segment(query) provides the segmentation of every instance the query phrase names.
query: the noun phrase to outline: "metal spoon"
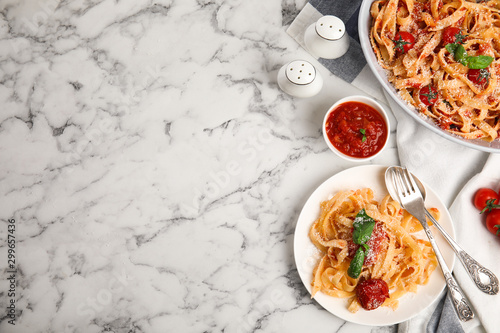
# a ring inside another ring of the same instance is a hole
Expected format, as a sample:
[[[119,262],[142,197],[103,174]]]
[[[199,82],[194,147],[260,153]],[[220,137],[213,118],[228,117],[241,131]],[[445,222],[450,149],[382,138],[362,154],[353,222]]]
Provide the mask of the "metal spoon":
[[[451,237],[431,214],[426,208],[425,210],[425,214],[433,223],[454,250],[463,265],[471,278],[479,289],[485,293],[491,295],[497,294],[499,290],[499,282],[497,277],[489,270],[480,264],[461,248],[455,240]],[[392,181],[390,169],[396,167],[389,167],[385,173],[385,181],[388,192],[394,200],[398,200],[397,192]],[[424,200],[426,197],[426,191],[424,186],[418,178],[412,173],[413,177],[415,180]]]

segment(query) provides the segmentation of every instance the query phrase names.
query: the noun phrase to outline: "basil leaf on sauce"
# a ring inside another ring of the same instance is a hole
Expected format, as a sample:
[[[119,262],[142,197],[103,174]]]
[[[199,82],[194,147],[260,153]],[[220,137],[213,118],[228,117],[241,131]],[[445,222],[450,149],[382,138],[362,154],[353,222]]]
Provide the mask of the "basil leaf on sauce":
[[[372,234],[375,224],[375,220],[367,214],[364,208],[356,215],[353,225],[354,229],[353,234],[353,242],[361,246],[357,250],[352,260],[348,269],[348,275],[352,278],[357,279],[361,273],[362,268],[365,258],[369,250],[369,246],[366,244],[369,240]]]
[[[454,43],[450,43],[445,46],[445,47],[448,52],[454,56],[455,55],[455,51],[457,47],[459,44]]]
[[[448,44],[444,47],[452,54],[453,54],[455,61],[462,63],[465,66],[467,66],[467,53],[463,45],[454,43],[452,44]]]
[[[448,43],[445,47],[448,52],[453,55],[455,61],[459,62],[464,65],[472,69],[482,69],[488,67],[494,59],[490,56],[481,55],[477,56],[469,56],[466,51],[463,45],[455,43]]]
[[[375,224],[375,220],[366,214],[365,209],[362,209],[356,216],[353,224],[354,228],[353,235],[353,239],[354,243],[361,245],[366,243],[370,238],[374,228]]]
[[[365,252],[364,247],[360,246],[357,250],[354,257],[351,261],[350,265],[347,272],[350,277],[354,279],[357,279],[361,273],[361,272],[365,257]]]

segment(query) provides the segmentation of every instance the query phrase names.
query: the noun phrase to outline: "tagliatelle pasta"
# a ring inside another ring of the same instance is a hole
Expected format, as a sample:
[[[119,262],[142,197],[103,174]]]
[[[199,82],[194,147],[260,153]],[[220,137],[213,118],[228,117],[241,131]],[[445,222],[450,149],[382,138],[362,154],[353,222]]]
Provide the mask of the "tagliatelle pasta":
[[[374,193],[370,188],[338,192],[330,199],[321,203],[320,215],[310,228],[309,236],[314,245],[320,250],[323,255],[313,272],[312,291],[312,297],[320,291],[330,296],[341,298],[349,298],[348,310],[355,313],[360,307],[360,303],[356,295],[357,284],[370,279],[381,279],[387,283],[390,291],[390,297],[382,304],[393,309],[397,308],[400,297],[409,292],[416,292],[418,285],[426,284],[437,265],[437,261],[431,246],[429,242],[416,237],[411,234],[422,230],[422,226],[415,218],[400,207],[399,203],[387,196],[379,203],[374,200]],[[352,241],[353,236],[353,222],[356,216],[364,208],[366,214],[375,220],[376,224],[369,242],[370,248],[359,277],[355,279],[349,276],[348,272],[353,252],[356,246]],[[439,220],[439,210],[431,209],[433,216]]]
[[[388,80],[396,89],[403,100],[431,119],[443,129],[466,139],[475,139],[479,138],[489,141],[497,140],[500,130],[500,90],[499,86],[500,66],[500,0],[481,1],[449,0],[377,0],[371,6],[372,25],[370,32],[370,41],[379,63],[388,73]],[[465,52],[457,56],[446,47],[449,43],[445,35],[450,26],[457,29],[464,38],[455,42],[464,48]],[[398,48],[399,32],[411,34],[415,39],[410,50]],[[477,64],[472,65],[467,63],[467,59],[483,57],[492,57],[491,63],[479,71]],[[432,102],[427,102],[421,95],[432,96]]]

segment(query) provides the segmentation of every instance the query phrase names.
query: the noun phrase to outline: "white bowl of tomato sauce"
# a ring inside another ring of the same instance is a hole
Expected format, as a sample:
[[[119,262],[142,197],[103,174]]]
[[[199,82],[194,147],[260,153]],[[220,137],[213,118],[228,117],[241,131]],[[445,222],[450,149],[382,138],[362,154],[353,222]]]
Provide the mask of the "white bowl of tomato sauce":
[[[390,131],[389,120],[386,112],[382,106],[373,99],[365,96],[358,95],[346,97],[337,102],[329,109],[324,118],[322,130],[325,141],[330,149],[339,156],[349,161],[358,162],[363,162],[372,159],[381,153],[387,145],[389,139]]]

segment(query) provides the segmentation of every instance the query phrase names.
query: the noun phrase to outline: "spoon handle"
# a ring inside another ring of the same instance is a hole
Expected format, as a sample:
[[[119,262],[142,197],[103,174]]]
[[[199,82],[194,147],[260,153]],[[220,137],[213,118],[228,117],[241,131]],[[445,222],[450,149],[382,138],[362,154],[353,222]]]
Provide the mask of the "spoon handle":
[[[455,240],[449,236],[449,235],[430,213],[426,208],[425,212],[427,216],[441,233],[451,246],[457,255],[460,261],[465,268],[471,278],[479,289],[486,294],[493,295],[497,294],[499,290],[499,283],[498,279],[491,271],[480,264],[461,248]]]

